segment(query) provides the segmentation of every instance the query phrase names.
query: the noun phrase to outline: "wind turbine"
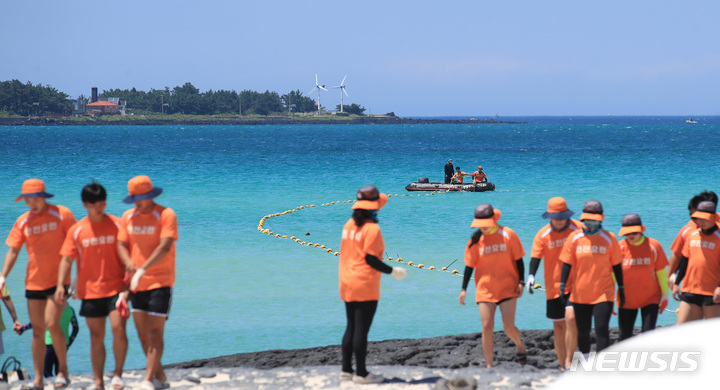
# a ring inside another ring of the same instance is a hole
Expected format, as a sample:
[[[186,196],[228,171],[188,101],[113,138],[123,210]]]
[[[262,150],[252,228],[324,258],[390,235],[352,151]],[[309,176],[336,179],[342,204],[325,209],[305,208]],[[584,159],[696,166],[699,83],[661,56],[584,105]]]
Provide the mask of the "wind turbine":
[[[307,94],[309,95],[313,92],[317,90],[317,94],[318,94],[317,98],[318,114],[320,113],[320,90],[328,91],[325,87],[325,85],[320,85],[318,81],[318,77],[316,73],[316,83],[315,87]]]
[[[341,91],[340,95],[341,99],[341,105],[340,103],[341,111],[340,110],[341,114],[343,111],[343,92],[346,96],[350,97],[349,96],[345,90],[345,86],[344,83],[346,79],[347,76],[345,76],[339,86],[330,87],[334,89],[338,87]]]

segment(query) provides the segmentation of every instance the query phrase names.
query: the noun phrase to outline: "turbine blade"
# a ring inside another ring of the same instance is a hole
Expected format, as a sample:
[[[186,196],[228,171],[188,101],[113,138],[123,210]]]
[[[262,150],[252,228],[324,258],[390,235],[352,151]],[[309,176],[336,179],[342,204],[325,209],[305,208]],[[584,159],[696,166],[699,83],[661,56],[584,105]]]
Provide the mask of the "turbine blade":
[[[318,80],[318,76],[316,73],[316,85],[320,84],[319,83]]]
[[[324,86],[318,86],[318,88],[323,90],[328,91]]]
[[[342,86],[343,86],[347,76],[345,76],[340,84]]]
[[[345,90],[345,88],[342,88],[342,90],[345,94],[345,95],[349,97],[349,96]]]
[[[315,87],[309,92],[308,91],[308,95],[309,95],[317,89],[318,87],[317,86]]]

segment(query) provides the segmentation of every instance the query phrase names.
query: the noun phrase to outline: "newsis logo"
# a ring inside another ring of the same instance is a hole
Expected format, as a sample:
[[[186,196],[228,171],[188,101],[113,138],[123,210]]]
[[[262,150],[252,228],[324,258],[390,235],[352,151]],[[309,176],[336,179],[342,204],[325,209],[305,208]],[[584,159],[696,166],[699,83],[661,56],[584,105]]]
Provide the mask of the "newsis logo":
[[[569,371],[624,372],[692,372],[697,370],[701,352],[697,351],[655,351],[651,352],[625,351],[602,351],[598,352],[591,352],[586,355],[579,352],[574,353],[571,366]]]

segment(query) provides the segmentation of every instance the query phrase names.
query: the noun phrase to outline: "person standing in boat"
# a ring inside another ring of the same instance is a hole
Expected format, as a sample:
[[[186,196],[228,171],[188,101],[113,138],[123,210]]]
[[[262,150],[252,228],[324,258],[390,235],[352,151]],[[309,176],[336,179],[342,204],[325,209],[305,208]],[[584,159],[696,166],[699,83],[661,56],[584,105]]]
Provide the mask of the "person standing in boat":
[[[382,261],[385,245],[378,222],[377,213],[387,202],[388,196],[379,192],[374,185],[366,185],[357,190],[357,200],[352,207],[352,218],[343,226],[339,265],[339,286],[340,298],[345,304],[347,323],[341,346],[342,356],[341,381],[351,381],[362,384],[379,383],[384,381],[383,376],[369,373],[366,368],[367,338],[378,304],[380,293],[381,273],[392,275],[395,279],[400,280],[407,275],[407,270],[401,267],[391,267]],[[353,354],[355,357],[356,369],[353,373],[352,362]]]
[[[547,211],[541,215],[543,219],[550,219],[550,223],[547,224],[538,231],[533,242],[527,288],[530,294],[534,294],[535,275],[543,258],[545,259],[544,268],[544,274],[546,298],[546,317],[553,321],[554,341],[555,351],[561,366],[561,370],[571,366],[573,355],[577,346],[577,330],[573,306],[569,301],[574,275],[571,275],[567,283],[565,296],[561,298],[559,290],[561,271],[563,264],[559,259],[563,246],[571,233],[582,229],[582,222],[570,218],[575,213],[568,209],[565,199],[561,197],[553,197],[548,202]]]
[[[506,334],[515,344],[517,352],[516,363],[526,364],[527,360],[526,352],[521,334],[515,324],[515,318],[517,299],[522,296],[524,285],[524,264],[522,258],[525,254],[520,240],[514,231],[497,223],[501,216],[501,211],[486,203],[476,207],[471,228],[480,228],[473,233],[465,248],[465,269],[459,301],[461,305],[465,305],[466,291],[474,269],[476,271],[475,280],[476,287],[475,300],[478,306],[482,324],[482,347],[487,368],[493,367],[495,311],[499,307],[501,313],[503,328]]]
[[[482,166],[478,166],[476,171],[471,174],[473,178],[473,184],[475,184],[481,182],[487,182],[487,176],[484,172]]]
[[[444,183],[447,184],[451,183],[451,178],[453,177],[454,173],[454,169],[452,159],[449,159],[447,163],[444,167]]]
[[[462,173],[460,166],[456,167],[456,173],[452,176],[451,181],[452,184],[463,184],[464,176],[466,175],[470,175],[469,173],[463,172]]]

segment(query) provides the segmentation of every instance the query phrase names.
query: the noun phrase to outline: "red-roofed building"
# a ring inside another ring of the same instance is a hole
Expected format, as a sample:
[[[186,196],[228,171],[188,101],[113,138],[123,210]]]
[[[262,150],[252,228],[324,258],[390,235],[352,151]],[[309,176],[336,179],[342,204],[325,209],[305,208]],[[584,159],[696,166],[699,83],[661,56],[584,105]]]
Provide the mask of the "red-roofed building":
[[[110,115],[119,114],[118,106],[119,105],[108,101],[95,101],[97,102],[90,103],[86,105],[88,112],[92,115]]]

